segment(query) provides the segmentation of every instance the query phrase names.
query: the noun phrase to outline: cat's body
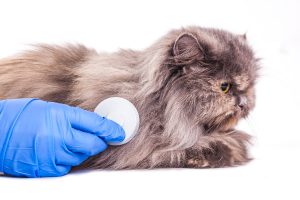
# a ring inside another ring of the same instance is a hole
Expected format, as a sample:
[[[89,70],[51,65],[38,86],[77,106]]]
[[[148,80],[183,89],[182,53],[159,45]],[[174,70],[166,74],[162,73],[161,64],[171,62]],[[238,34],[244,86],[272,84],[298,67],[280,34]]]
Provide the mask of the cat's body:
[[[36,50],[27,52],[18,56],[6,59],[0,60],[0,99],[30,97],[36,97],[44,100],[59,102],[83,108],[92,111],[100,101],[112,96],[117,96],[125,98],[132,102],[139,111],[141,122],[137,136],[126,145],[109,147],[106,151],[86,161],[81,167],[121,169],[128,168],[181,167],[218,167],[238,165],[248,161],[247,149],[248,135],[233,129],[238,119],[247,115],[254,105],[254,95],[253,86],[256,75],[256,61],[244,38],[224,31],[194,27],[190,27],[171,32],[144,51],[121,50],[114,54],[99,53],[79,45],[59,46],[39,46]],[[229,79],[232,84],[231,91],[224,93],[218,86]],[[241,93],[236,98],[234,91]],[[241,105],[242,100],[245,105]]]

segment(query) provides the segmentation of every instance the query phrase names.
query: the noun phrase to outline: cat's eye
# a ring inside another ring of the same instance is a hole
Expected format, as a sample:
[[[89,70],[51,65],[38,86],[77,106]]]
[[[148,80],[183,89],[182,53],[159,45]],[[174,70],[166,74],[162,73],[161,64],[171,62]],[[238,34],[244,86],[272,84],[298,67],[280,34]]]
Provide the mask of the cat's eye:
[[[231,84],[227,82],[223,82],[225,83],[222,83],[220,89],[221,87],[222,92],[226,94],[227,92],[228,94],[229,89],[230,91],[231,85]]]

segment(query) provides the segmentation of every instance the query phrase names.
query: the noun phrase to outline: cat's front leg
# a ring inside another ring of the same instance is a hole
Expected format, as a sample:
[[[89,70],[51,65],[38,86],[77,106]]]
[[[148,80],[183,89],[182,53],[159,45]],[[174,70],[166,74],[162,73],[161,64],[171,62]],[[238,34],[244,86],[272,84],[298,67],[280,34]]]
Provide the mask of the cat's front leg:
[[[249,156],[247,151],[247,147],[249,143],[250,137],[249,135],[240,131],[234,130],[234,131],[223,133],[214,133],[210,135],[204,136],[201,139],[195,146],[186,150],[186,161],[184,167],[193,168],[213,168],[235,166],[240,165],[245,163],[251,160]]]

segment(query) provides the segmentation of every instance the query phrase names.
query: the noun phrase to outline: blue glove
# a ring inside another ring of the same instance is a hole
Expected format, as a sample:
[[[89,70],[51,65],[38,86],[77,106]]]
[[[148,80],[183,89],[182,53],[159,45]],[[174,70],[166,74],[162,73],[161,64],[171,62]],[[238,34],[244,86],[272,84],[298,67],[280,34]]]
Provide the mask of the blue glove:
[[[37,99],[12,99],[0,101],[0,171],[13,176],[30,177],[40,177],[61,176],[67,174],[70,170],[72,166],[78,165],[91,156],[103,151],[107,148],[106,142],[120,142],[126,137],[123,128],[116,123],[112,121],[100,116],[95,113],[83,110],[77,107],[73,107],[62,104],[44,101]]]

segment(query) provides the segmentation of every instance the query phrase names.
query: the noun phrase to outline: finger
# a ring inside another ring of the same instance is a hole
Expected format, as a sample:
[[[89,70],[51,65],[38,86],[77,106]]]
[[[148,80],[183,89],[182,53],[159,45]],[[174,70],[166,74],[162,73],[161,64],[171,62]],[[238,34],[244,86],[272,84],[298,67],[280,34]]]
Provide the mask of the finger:
[[[12,160],[8,159],[10,160],[5,160],[3,168],[4,175],[5,174],[17,177],[32,177],[30,178],[38,177],[37,173],[38,169],[38,168],[36,165],[29,163],[20,162]]]
[[[11,160],[6,160],[5,163],[4,168],[4,172],[5,174],[17,177],[28,177],[32,178],[43,177],[53,177],[62,176],[66,174],[71,170],[71,166],[69,165],[58,165],[54,167],[50,166],[47,166],[39,167],[36,165],[24,162],[15,161]]]
[[[71,152],[83,154],[88,156],[92,156],[97,154],[103,151],[107,148],[107,145],[102,139],[95,135],[91,134],[72,128],[71,133],[65,139],[65,143],[67,147]]]
[[[41,169],[39,172],[39,177],[54,177],[63,176],[69,173],[71,169],[71,166],[69,165],[57,165],[56,164],[55,169]]]
[[[87,111],[77,107],[69,107],[68,112],[68,117],[73,128],[80,130],[85,132],[92,133],[102,138],[107,142],[119,142],[123,141],[125,137],[125,133],[123,128],[118,124],[115,122],[104,117],[102,117],[97,114],[96,113]]]
[[[79,153],[74,153],[68,150],[64,151],[60,151],[58,155],[56,155],[55,162],[56,165],[71,166],[75,166],[79,165],[89,157],[88,155]]]

